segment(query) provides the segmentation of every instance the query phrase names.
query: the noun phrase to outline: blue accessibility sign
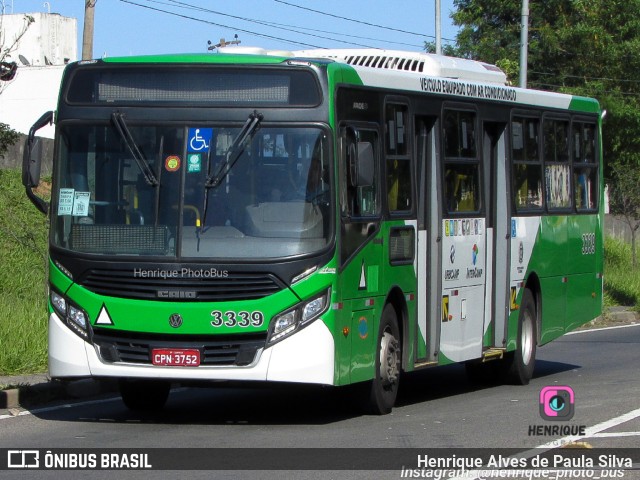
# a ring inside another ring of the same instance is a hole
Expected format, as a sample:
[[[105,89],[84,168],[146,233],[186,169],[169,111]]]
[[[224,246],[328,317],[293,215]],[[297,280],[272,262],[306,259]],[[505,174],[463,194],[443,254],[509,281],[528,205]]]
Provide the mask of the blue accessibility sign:
[[[189,152],[208,152],[209,150],[213,135],[213,128],[190,128],[189,130],[187,150]]]

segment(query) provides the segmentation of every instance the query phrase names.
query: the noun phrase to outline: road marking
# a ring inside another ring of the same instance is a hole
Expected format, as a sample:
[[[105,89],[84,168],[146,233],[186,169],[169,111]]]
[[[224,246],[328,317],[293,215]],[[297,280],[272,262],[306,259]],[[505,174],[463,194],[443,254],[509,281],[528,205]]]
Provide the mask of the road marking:
[[[603,433],[599,433],[595,434],[590,438],[612,438],[623,437],[640,436],[640,432],[605,432]]]
[[[640,323],[636,323],[632,324],[618,326],[606,327],[601,328],[582,330],[574,331],[564,334],[567,335],[572,335],[586,333],[601,331],[617,329],[627,328],[640,326]]]
[[[0,421],[15,418],[22,416],[39,414],[53,411],[65,409],[74,407],[94,405],[120,400],[120,397],[114,397],[112,398],[86,401],[84,402],[72,403],[47,407],[31,410],[25,410],[21,411],[15,415],[8,414],[0,415]]]
[[[28,415],[44,413],[59,410],[76,407],[96,405],[121,400],[121,396],[116,396],[108,398],[91,400],[81,402],[71,403],[40,408],[32,410],[24,410],[14,415],[10,414],[0,415],[0,421]],[[178,392],[182,392],[188,389],[188,387],[177,387],[170,390],[171,393]]]
[[[603,437],[626,436],[635,436],[640,435],[640,432],[600,433],[604,431],[640,417],[640,408],[614,418],[605,421],[591,427],[586,428],[584,436],[567,436],[538,446],[514,455],[510,458],[529,458],[543,453],[549,450],[555,449],[582,439]],[[477,470],[469,470],[468,475],[455,477],[453,480],[479,480]]]
[[[551,449],[585,438],[589,438],[599,433],[634,419],[640,417],[640,408],[590,427],[586,428],[584,436],[568,436],[546,443],[524,453],[532,452],[530,456],[532,456],[538,453],[540,449]]]

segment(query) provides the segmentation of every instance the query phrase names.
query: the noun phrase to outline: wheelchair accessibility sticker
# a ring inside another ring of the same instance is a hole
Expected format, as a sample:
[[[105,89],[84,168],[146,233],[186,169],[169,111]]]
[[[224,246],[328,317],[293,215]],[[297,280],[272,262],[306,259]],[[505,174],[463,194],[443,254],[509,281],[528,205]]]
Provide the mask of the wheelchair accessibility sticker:
[[[213,134],[213,128],[190,128],[188,136],[188,152],[208,152],[209,150]]]

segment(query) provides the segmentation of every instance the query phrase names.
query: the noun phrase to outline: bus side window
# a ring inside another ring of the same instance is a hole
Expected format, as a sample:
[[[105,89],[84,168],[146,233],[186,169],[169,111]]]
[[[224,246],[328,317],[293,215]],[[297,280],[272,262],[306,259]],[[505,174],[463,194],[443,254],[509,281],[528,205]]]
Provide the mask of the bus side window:
[[[479,211],[479,184],[478,171],[476,165],[452,164],[447,164],[445,172],[445,183],[444,187],[447,206],[447,211],[451,213],[474,212]]]
[[[546,205],[549,210],[564,209],[572,208],[571,190],[571,176],[569,162],[569,121],[564,119],[543,118],[543,147]]]
[[[444,115],[443,137],[444,145],[444,192],[445,204],[447,213],[475,213],[481,211],[480,178],[480,161],[476,144],[476,115],[474,111],[458,110],[445,110]]]
[[[516,210],[521,213],[528,211],[540,211],[544,206],[542,165],[540,153],[540,120],[534,117],[514,116],[511,122],[511,145],[513,168],[513,195]]]
[[[395,159],[387,159],[387,199],[390,211],[408,211],[412,209],[411,186],[411,167],[410,160],[406,159]]]
[[[386,121],[385,128],[386,142],[385,140],[387,205],[390,212],[405,215],[410,214],[412,207],[412,196],[411,159],[409,147],[407,140],[408,134],[408,106],[404,104],[388,103],[385,109],[385,117]]]
[[[597,208],[598,193],[598,167],[596,157],[596,131],[595,124],[591,124],[579,122],[574,122],[572,127],[573,145],[573,166],[574,196],[575,206],[578,211],[592,210]]]

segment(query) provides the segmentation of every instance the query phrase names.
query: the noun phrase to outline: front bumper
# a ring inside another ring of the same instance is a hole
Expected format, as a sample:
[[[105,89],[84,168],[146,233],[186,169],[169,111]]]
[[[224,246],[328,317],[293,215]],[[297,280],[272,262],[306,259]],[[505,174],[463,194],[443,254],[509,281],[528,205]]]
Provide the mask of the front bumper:
[[[247,366],[164,367],[118,362],[106,362],[100,356],[95,346],[84,341],[69,329],[54,312],[49,317],[49,373],[52,378],[79,377],[91,377],[146,378],[190,381],[197,380],[273,381],[330,385],[334,385],[335,344],[332,336],[326,325],[319,319],[290,337],[258,352],[252,364]]]

